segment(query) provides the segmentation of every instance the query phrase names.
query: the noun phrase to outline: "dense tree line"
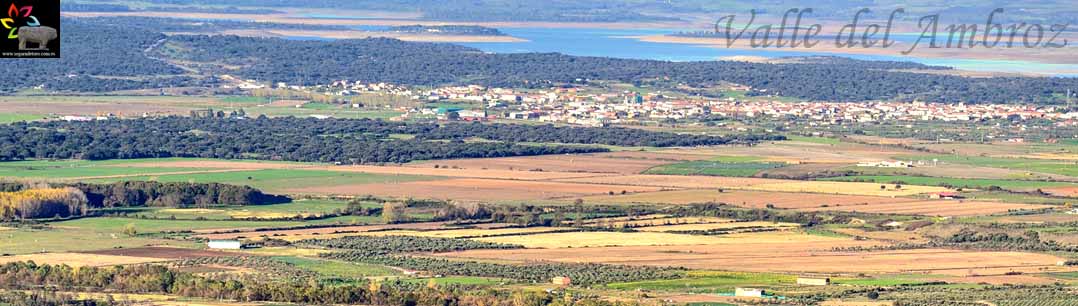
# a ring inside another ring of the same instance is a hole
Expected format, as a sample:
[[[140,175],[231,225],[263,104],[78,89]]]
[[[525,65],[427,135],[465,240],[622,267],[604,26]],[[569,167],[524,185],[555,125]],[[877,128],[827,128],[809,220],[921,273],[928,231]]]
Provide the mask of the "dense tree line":
[[[1051,252],[1078,252],[1078,246],[1061,244],[1055,241],[1041,239],[1038,232],[1034,231],[1028,231],[1022,235],[1010,235],[1006,233],[984,233],[971,229],[965,229],[948,237],[934,241],[937,245],[946,246],[979,249],[990,249],[1024,251]]]
[[[604,148],[580,146],[522,145],[513,142],[542,142],[644,146],[684,146],[724,144],[733,142],[746,143],[761,139],[776,139],[782,136],[736,136],[732,138],[713,136],[692,136],[632,129],[563,127],[502,124],[443,124],[406,123],[371,120],[292,118],[264,118],[245,120],[175,117],[164,118],[83,122],[66,122],[62,121],[22,123],[0,126],[0,161],[31,159],[63,159],[78,158],[90,160],[172,157],[188,157],[242,159],[246,158],[311,162],[372,163],[455,158],[475,158],[597,152],[605,152]],[[393,133],[417,135],[414,139],[393,139],[387,136]],[[462,141],[473,136],[492,141],[468,142]]]
[[[643,14],[638,10],[606,1],[600,5],[563,0],[539,2],[492,0],[397,0],[387,1],[365,0],[356,1],[346,0],[319,0],[299,2],[279,0],[150,0],[147,2],[174,5],[228,5],[266,7],[304,7],[391,11],[422,12],[424,19],[456,21],[539,21],[584,22],[650,21],[679,20],[676,18]]]
[[[190,207],[203,207],[215,205],[262,205],[286,203],[291,201],[289,197],[266,194],[257,189],[247,186],[240,186],[216,183],[157,182],[151,181],[132,181],[105,184],[75,183],[77,184],[52,183],[40,188],[30,184],[15,182],[0,182],[0,196],[7,194],[18,195],[18,192],[28,192],[40,196],[41,192],[31,192],[37,190],[52,190],[47,198],[70,199],[63,201],[70,207],[108,208],[121,207],[142,207],[146,206],[183,208]],[[66,216],[83,214],[74,212],[86,212],[82,209],[71,209],[58,215]],[[55,213],[49,214],[33,214],[31,218],[54,217]],[[78,191],[78,195],[68,195],[70,191]]]
[[[354,250],[372,255],[382,255],[400,253],[426,252],[433,253],[459,251],[478,249],[512,249],[523,248],[519,245],[514,245],[479,241],[475,240],[432,237],[398,236],[350,236],[331,239],[313,239],[303,240],[296,243],[338,249]]]
[[[38,265],[31,262],[16,262],[0,265],[0,288],[12,290],[38,289],[43,287],[63,291],[130,293],[159,293],[198,298],[250,302],[260,301],[318,305],[339,304],[382,305],[511,306],[579,305],[583,306],[632,305],[636,303],[613,303],[591,298],[570,297],[539,292],[515,292],[511,293],[494,291],[471,292],[402,282],[381,283],[337,284],[329,285],[305,282],[260,282],[241,280],[220,281],[197,276],[193,274],[174,271],[159,265],[147,265],[73,268],[61,265]]]
[[[192,85],[197,82],[192,78],[174,76],[185,72],[180,69],[158,60],[153,59],[145,55],[143,51],[166,37],[162,33],[100,23],[86,23],[76,19],[64,18],[61,22],[61,50],[62,58],[48,61],[31,61],[19,59],[0,59],[0,64],[10,80],[0,83],[0,93],[13,91],[17,89],[41,86],[51,90],[94,91],[103,91]],[[125,78],[101,78],[97,76],[127,77]]]
[[[351,28],[343,26],[307,24],[293,24],[221,19],[199,20],[172,18],[136,16],[124,16],[122,17],[105,17],[81,18],[77,20],[94,24],[104,24],[110,26],[129,28],[136,28],[147,31],[154,32],[175,33],[179,32],[186,33],[214,33],[225,30],[260,29],[287,30],[347,30]]]
[[[174,182],[168,183],[148,181],[132,181],[107,184],[94,184],[80,183],[72,186],[85,193],[91,207],[98,208],[151,206],[158,207],[203,207],[217,205],[262,205],[286,203],[292,200],[285,196],[266,194],[257,189],[247,186],[240,186],[216,183],[198,183]]]
[[[885,67],[931,69],[940,69],[917,64],[847,60],[815,60],[798,63],[775,64],[719,61],[693,62],[676,62],[572,56],[552,53],[490,54],[457,45],[406,42],[383,38],[330,41],[287,41],[279,39],[226,36],[174,36],[170,41],[189,47],[191,51],[177,56],[181,59],[202,62],[217,62],[225,59],[225,64],[244,67],[236,70],[224,69],[220,73],[238,74],[252,79],[293,84],[324,84],[340,79],[347,79],[417,85],[474,83],[498,87],[537,86],[542,87],[584,79],[663,84],[669,82],[700,86],[729,82],[752,86],[757,90],[752,94],[788,96],[812,100],[839,101],[892,100],[946,102],[1054,103],[1062,101],[1052,94],[1064,93],[1066,88],[1078,88],[1078,78],[1016,77],[975,78],[939,74],[891,71]]]
[[[61,11],[72,12],[126,12],[131,11],[130,7],[122,4],[100,3],[85,3],[79,2],[65,1],[60,4]]]
[[[494,28],[474,25],[438,25],[434,26],[428,25],[406,25],[402,26],[390,26],[384,30],[388,32],[411,33],[434,33],[446,35],[472,35],[495,36],[505,36],[506,34]]]
[[[827,222],[829,223],[840,224],[848,222],[851,219],[839,212],[830,212],[827,220],[822,219],[826,216],[811,212],[780,211],[769,209],[743,208],[717,203],[701,203],[684,206],[673,207],[664,211],[666,212],[681,216],[705,216],[725,218],[743,221],[764,221],[798,223],[803,225],[810,226]]]

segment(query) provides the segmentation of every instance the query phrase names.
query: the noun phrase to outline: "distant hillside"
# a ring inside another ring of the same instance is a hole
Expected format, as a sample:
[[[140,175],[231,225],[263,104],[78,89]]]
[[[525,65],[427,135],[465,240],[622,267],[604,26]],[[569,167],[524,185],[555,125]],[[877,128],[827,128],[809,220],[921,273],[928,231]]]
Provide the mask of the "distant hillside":
[[[524,0],[318,0],[298,1],[276,0],[142,0],[147,3],[189,6],[213,5],[219,7],[237,6],[252,7],[285,8],[289,7],[420,12],[427,20],[468,21],[549,21],[572,22],[640,22],[681,20],[674,15],[713,16],[717,18],[722,14],[747,14],[752,8],[763,14],[779,15],[791,8],[814,8],[812,18],[849,21],[860,8],[870,8],[874,12],[868,18],[887,18],[892,10],[902,8],[913,21],[923,15],[940,14],[941,20],[983,24],[993,9],[1004,8],[1006,13],[994,19],[1000,22],[1078,23],[1078,8],[1071,0],[1025,0],[1003,1],[957,0],[943,2],[926,0],[860,0],[826,1],[787,0],[773,1],[731,1],[697,0],[664,1],[644,0],[597,0],[587,1],[565,0],[532,1]]]
[[[671,88],[680,84],[706,86],[727,82],[755,87],[754,95],[776,95],[823,101],[919,100],[937,102],[1062,103],[1059,93],[1078,88],[1078,78],[1016,77],[974,78],[951,75],[908,72],[912,70],[945,69],[906,62],[864,61],[833,57],[778,64],[716,61],[694,62],[675,62],[572,56],[554,53],[492,54],[459,45],[409,42],[383,38],[333,41],[295,41],[271,38],[193,35],[166,36],[122,19],[64,19],[64,59],[50,61],[0,60],[0,64],[13,77],[0,85],[0,91],[11,91],[38,86],[55,91],[101,92],[128,89],[216,85],[215,75],[227,74],[268,82],[286,82],[290,84],[326,84],[336,80],[348,79],[409,85],[472,84],[507,87],[544,87],[587,80],[611,80]],[[185,62],[198,69],[196,74],[165,61]]]
[[[836,58],[799,63],[775,64],[713,61],[699,62],[675,62],[572,56],[553,53],[494,54],[456,45],[406,42],[390,39],[343,40],[331,42],[212,36],[177,36],[170,39],[170,44],[178,50],[189,50],[179,55],[179,60],[199,62],[221,62],[219,73],[236,74],[258,80],[296,84],[317,84],[343,78],[417,85],[440,84],[476,84],[505,87],[545,87],[584,79],[621,81],[658,86],[675,86],[680,83],[703,86],[727,82],[749,85],[757,89],[753,94],[790,96],[809,100],[842,101],[888,100],[953,102],[1052,103],[1061,102],[1052,94],[1068,88],[1078,88],[1078,78],[970,78],[946,75],[890,71],[940,68],[905,62],[864,61]]]

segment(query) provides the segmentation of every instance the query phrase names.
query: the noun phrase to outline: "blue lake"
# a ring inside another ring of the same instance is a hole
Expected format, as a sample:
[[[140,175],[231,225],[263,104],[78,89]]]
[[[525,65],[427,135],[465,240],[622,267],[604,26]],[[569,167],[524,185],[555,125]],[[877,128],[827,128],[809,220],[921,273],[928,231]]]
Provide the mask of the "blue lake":
[[[669,34],[675,33],[675,30],[652,29],[553,28],[498,28],[504,33],[528,41],[522,42],[497,42],[463,43],[459,44],[494,53],[554,52],[572,55],[675,61],[706,61],[735,56],[755,56],[772,58],[795,56],[828,55],[840,56],[868,60],[910,61],[932,65],[949,66],[964,70],[1035,73],[1063,76],[1078,76],[1078,65],[1070,64],[1049,64],[1017,60],[992,60],[929,58],[879,55],[867,55],[826,52],[766,50],[762,49],[726,49],[700,45],[673,43],[662,43],[641,41],[632,37]],[[904,41],[913,41],[917,35],[903,34],[894,34],[894,39]],[[377,31],[387,28],[382,26],[356,26],[356,30]],[[325,40],[320,38],[308,37],[290,37],[290,39]]]

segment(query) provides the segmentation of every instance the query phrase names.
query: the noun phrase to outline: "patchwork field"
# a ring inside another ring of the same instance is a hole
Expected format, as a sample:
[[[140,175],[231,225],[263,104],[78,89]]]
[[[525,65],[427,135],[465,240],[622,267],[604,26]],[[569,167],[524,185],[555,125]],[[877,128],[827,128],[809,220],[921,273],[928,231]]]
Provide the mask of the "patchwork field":
[[[128,209],[134,216],[144,216],[152,218],[179,219],[193,219],[224,220],[252,218],[257,219],[273,219],[290,218],[298,216],[304,217],[315,216],[320,216],[333,213],[338,210],[345,209],[348,205],[347,201],[320,199],[297,199],[290,203],[270,205],[224,206],[219,206],[211,208],[160,208],[138,209]],[[382,207],[379,203],[361,203],[361,206],[373,208]]]
[[[1020,204],[977,201],[943,200],[923,201],[869,205],[853,205],[809,208],[801,209],[807,211],[846,211],[870,213],[899,214],[904,214],[934,216],[965,216],[988,215],[1007,212],[1014,210],[1029,210],[1054,207],[1046,205]]]
[[[937,192],[949,191],[949,189],[941,187],[920,186],[912,185],[903,185],[900,187],[893,185],[884,186],[880,184],[872,183],[825,182],[814,182],[791,181],[782,183],[751,185],[745,188],[747,189],[764,191],[785,192],[800,192],[834,194],[859,195],[893,197],[896,196],[907,196]]]
[[[351,233],[312,234],[287,236],[278,238],[288,241],[297,241],[307,239],[326,239],[353,236],[405,236],[426,237],[449,238],[477,238],[507,236],[527,235],[556,232],[577,231],[571,228],[541,227],[532,227],[528,228],[511,228],[489,229],[455,229],[433,230],[397,230],[371,231]]]
[[[936,177],[908,176],[899,176],[854,176],[830,178],[824,180],[831,181],[868,182],[890,184],[894,182],[900,182],[903,184],[909,184],[929,186],[936,186],[947,185],[957,187],[962,187],[984,189],[994,186],[1012,190],[1032,190],[1043,188],[1049,191],[1058,189],[1065,194],[1067,190],[1078,190],[1078,186],[1074,183],[1060,182],[1031,181],[1019,180],[983,179],[942,178]]]
[[[842,241],[846,239],[810,235],[788,232],[777,232],[738,234],[712,236],[677,234],[654,232],[631,232],[627,233],[617,232],[577,232],[572,233],[551,233],[530,235],[483,238],[475,239],[482,241],[522,245],[529,248],[553,249],[558,248],[582,248],[612,246],[660,246],[683,245],[732,245],[750,242],[763,243],[820,242]]]
[[[715,189],[690,189],[626,195],[600,196],[585,198],[588,202],[632,204],[636,203],[669,204],[687,204],[711,202],[724,203],[746,207],[763,208],[770,204],[775,207],[793,209],[818,207],[822,206],[897,203],[914,201],[913,199],[884,197],[806,193],[772,192],[741,190],[727,190],[720,192]]]
[[[297,229],[273,230],[260,231],[236,229],[223,229],[195,230],[196,237],[207,239],[231,239],[265,237],[275,237],[301,235],[319,235],[345,233],[353,233],[390,230],[394,229],[405,230],[427,230],[446,229],[448,223],[444,222],[425,222],[421,223],[410,223],[386,225],[385,224],[375,225],[342,226],[332,227],[313,228]]]
[[[1072,179],[1078,176],[1078,167],[1075,167],[1075,161],[1071,160],[1052,160],[1022,157],[1023,158],[999,157],[971,156],[947,155],[932,155],[928,156],[916,156],[913,158],[929,160],[937,160],[941,163],[949,163],[982,166],[1030,172],[1053,174],[1052,178],[1059,179]]]
[[[288,191],[298,193],[337,194],[342,195],[369,195],[405,198],[407,197],[479,201],[490,200],[500,201],[572,198],[600,194],[627,192],[631,193],[657,191],[662,188],[640,186],[618,185],[579,184],[575,183],[480,179],[462,179],[410,182],[395,184],[368,184],[287,189]]]
[[[1054,270],[1068,270],[1054,265],[1060,257],[1041,254],[1017,252],[986,252],[928,249],[897,251],[843,252],[830,251],[831,247],[862,245],[867,243],[850,240],[834,240],[828,241],[770,242],[755,242],[745,241],[735,248],[727,245],[657,246],[639,246],[506,250],[476,250],[443,254],[452,257],[525,261],[592,262],[615,264],[661,266],[676,266],[694,269],[712,269],[721,268],[725,270],[753,272],[815,273],[910,273],[967,276],[972,272],[982,274],[1002,274],[1009,271],[1037,272],[1043,269]]]

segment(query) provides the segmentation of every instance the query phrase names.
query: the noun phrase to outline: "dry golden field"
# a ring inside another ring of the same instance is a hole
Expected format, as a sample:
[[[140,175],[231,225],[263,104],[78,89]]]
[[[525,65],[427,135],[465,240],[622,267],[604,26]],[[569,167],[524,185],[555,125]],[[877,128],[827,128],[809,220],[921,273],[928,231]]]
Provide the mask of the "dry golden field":
[[[849,239],[827,237],[788,232],[776,232],[735,234],[716,236],[677,234],[654,232],[574,232],[572,233],[553,233],[516,236],[510,236],[483,238],[475,239],[483,241],[522,245],[529,248],[542,248],[546,249],[561,248],[581,248],[611,246],[661,246],[684,245],[734,245],[751,242],[760,243],[774,243],[843,241]]]
[[[738,222],[716,223],[678,224],[680,225],[662,225],[637,228],[634,230],[645,232],[672,232],[695,231],[744,229],[749,228],[763,228],[786,229],[798,228],[801,225],[794,223],[773,222],[761,221],[754,221],[750,222]]]
[[[70,253],[45,253],[41,254],[37,254],[6,256],[0,256],[0,264],[25,261],[33,261],[38,264],[49,264],[56,265],[65,264],[73,267],[92,266],[101,266],[124,265],[166,261],[165,259],[157,258],[128,256]]]
[[[625,195],[603,196],[597,196],[585,198],[588,202],[603,203],[632,204],[686,204],[714,202],[754,208],[763,208],[770,204],[778,208],[796,209],[838,205],[873,204],[910,202],[916,199],[864,196],[805,193],[771,192],[740,190],[725,190],[721,193],[716,189],[689,189]]]
[[[745,190],[731,190],[725,191],[693,189],[610,196],[595,196],[584,198],[586,202],[593,203],[628,204],[686,204],[712,202],[754,208],[763,208],[770,205],[776,208],[792,209],[804,211],[839,211],[936,216],[962,216],[989,215],[1007,212],[1011,210],[1028,210],[1052,207],[1044,205],[1009,203],[982,201],[928,200],[911,198],[808,193],[751,191]]]
[[[609,185],[628,185],[673,188],[688,188],[693,189],[716,188],[726,188],[730,189],[735,188],[766,184],[784,183],[789,181],[770,179],[703,176],[654,175],[624,175],[620,176],[601,176],[580,178],[560,179],[556,181]]]
[[[753,190],[775,192],[816,193],[829,194],[854,195],[889,197],[910,196],[938,192],[948,191],[948,188],[940,187],[908,185],[902,185],[901,188],[896,188],[896,185],[889,185],[874,183],[840,182],[814,181],[786,181],[786,182],[767,184],[756,184],[743,187],[744,189]]]

